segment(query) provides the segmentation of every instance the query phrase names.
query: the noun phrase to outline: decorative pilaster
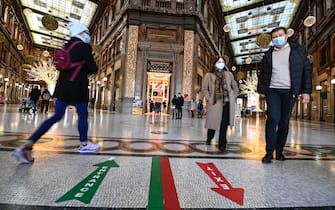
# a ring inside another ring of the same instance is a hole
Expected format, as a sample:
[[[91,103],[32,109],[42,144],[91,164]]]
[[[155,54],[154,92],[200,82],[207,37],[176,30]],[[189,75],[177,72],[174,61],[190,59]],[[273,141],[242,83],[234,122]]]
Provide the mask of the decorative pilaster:
[[[185,30],[184,39],[184,63],[183,68],[184,66],[183,73],[183,94],[188,94],[190,97],[193,92],[192,89],[192,82],[194,63],[193,65],[194,53],[194,42],[195,36],[193,31],[189,30]]]
[[[127,66],[125,70],[125,82],[124,97],[130,97],[128,98],[134,97],[135,80],[136,70],[137,57],[138,39],[138,26],[131,25],[130,27],[129,25],[129,30],[127,44],[128,42],[127,57]]]

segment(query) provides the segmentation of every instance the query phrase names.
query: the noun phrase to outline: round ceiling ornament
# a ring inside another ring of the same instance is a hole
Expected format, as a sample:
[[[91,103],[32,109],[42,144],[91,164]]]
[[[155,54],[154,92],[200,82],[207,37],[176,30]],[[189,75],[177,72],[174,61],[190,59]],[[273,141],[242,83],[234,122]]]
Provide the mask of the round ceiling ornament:
[[[294,29],[290,28],[287,30],[287,33],[288,37],[292,37],[295,32]]]
[[[20,43],[18,46],[17,44],[17,48],[19,51],[23,50],[23,47]]]
[[[28,64],[32,64],[34,61],[34,56],[32,55],[28,55],[27,54],[26,59],[28,63]]]
[[[269,45],[272,39],[271,40],[271,35],[266,33],[263,33],[256,37],[256,44],[261,48],[267,48]]]
[[[225,64],[229,64],[229,57],[226,55],[224,55],[222,56],[225,62]]]
[[[0,43],[4,42],[5,40],[5,36],[1,31],[0,33]]]
[[[47,14],[43,16],[42,19],[42,25],[48,30],[53,31],[57,29],[58,27],[58,22],[55,17],[54,17],[50,15]]]
[[[229,24],[225,24],[223,28],[224,32],[230,32],[231,28],[231,25]]]
[[[45,57],[49,57],[50,53],[46,50],[44,51],[43,51],[42,55]]]
[[[250,64],[252,61],[252,60],[249,56],[245,61],[246,64]]]
[[[245,73],[241,71],[239,71],[236,76],[237,76],[237,79],[240,80],[244,79],[245,77]]]
[[[309,16],[304,20],[304,24],[306,27],[310,27],[313,26],[316,22],[316,17],[314,16]]]
[[[314,56],[309,54],[308,56],[307,54],[307,57],[311,65],[314,61]]]
[[[236,66],[232,66],[231,70],[234,71],[236,71]]]

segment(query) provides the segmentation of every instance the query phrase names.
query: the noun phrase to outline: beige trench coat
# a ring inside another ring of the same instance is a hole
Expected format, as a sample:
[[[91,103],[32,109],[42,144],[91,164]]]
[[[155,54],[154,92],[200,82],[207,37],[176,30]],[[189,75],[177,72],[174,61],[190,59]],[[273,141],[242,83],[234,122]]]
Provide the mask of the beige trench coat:
[[[214,73],[208,73],[205,75],[204,82],[202,87],[202,91],[207,101],[206,107],[207,107],[206,119],[205,128],[216,130],[219,130],[220,128],[222,118],[223,104],[222,100],[217,101],[213,106],[214,97],[215,85],[215,81],[216,77]],[[236,98],[239,92],[237,84],[232,73],[228,71],[224,71],[228,88],[229,104],[229,125],[232,126],[234,125],[235,115],[235,108]]]

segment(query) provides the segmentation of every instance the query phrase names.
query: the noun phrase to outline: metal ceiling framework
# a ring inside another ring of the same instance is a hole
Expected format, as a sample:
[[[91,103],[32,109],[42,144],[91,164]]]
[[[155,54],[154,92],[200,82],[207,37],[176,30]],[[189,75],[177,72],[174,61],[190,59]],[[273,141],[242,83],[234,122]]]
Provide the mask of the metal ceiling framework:
[[[31,34],[34,44],[42,47],[55,48],[60,48],[70,37],[69,32],[66,27],[68,23],[73,21],[80,22],[89,27],[93,19],[97,12],[98,6],[99,5],[97,1],[87,0],[54,0],[50,1],[38,0],[18,0],[22,8],[24,18]],[[58,25],[57,30],[48,30],[42,23],[42,19],[45,15],[49,15],[53,17],[57,21]]]
[[[235,62],[237,65],[248,64],[248,60],[254,63],[260,62],[264,53],[268,49],[271,44],[264,48],[259,47],[256,43],[256,38],[260,35],[266,33],[270,33],[272,29],[281,26],[289,29],[291,23],[300,4],[301,0],[220,0],[225,23],[230,26],[224,29],[229,38],[233,50]]]

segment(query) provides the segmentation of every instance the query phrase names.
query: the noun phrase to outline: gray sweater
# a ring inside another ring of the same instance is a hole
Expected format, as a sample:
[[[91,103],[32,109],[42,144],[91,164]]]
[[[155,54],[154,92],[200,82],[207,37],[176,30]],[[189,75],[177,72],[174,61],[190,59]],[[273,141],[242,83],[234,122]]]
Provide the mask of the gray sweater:
[[[272,53],[272,72],[271,79],[270,88],[287,89],[291,89],[291,82],[289,64],[289,56],[291,48],[290,48],[289,44],[287,44],[282,48],[274,48],[273,52]]]

